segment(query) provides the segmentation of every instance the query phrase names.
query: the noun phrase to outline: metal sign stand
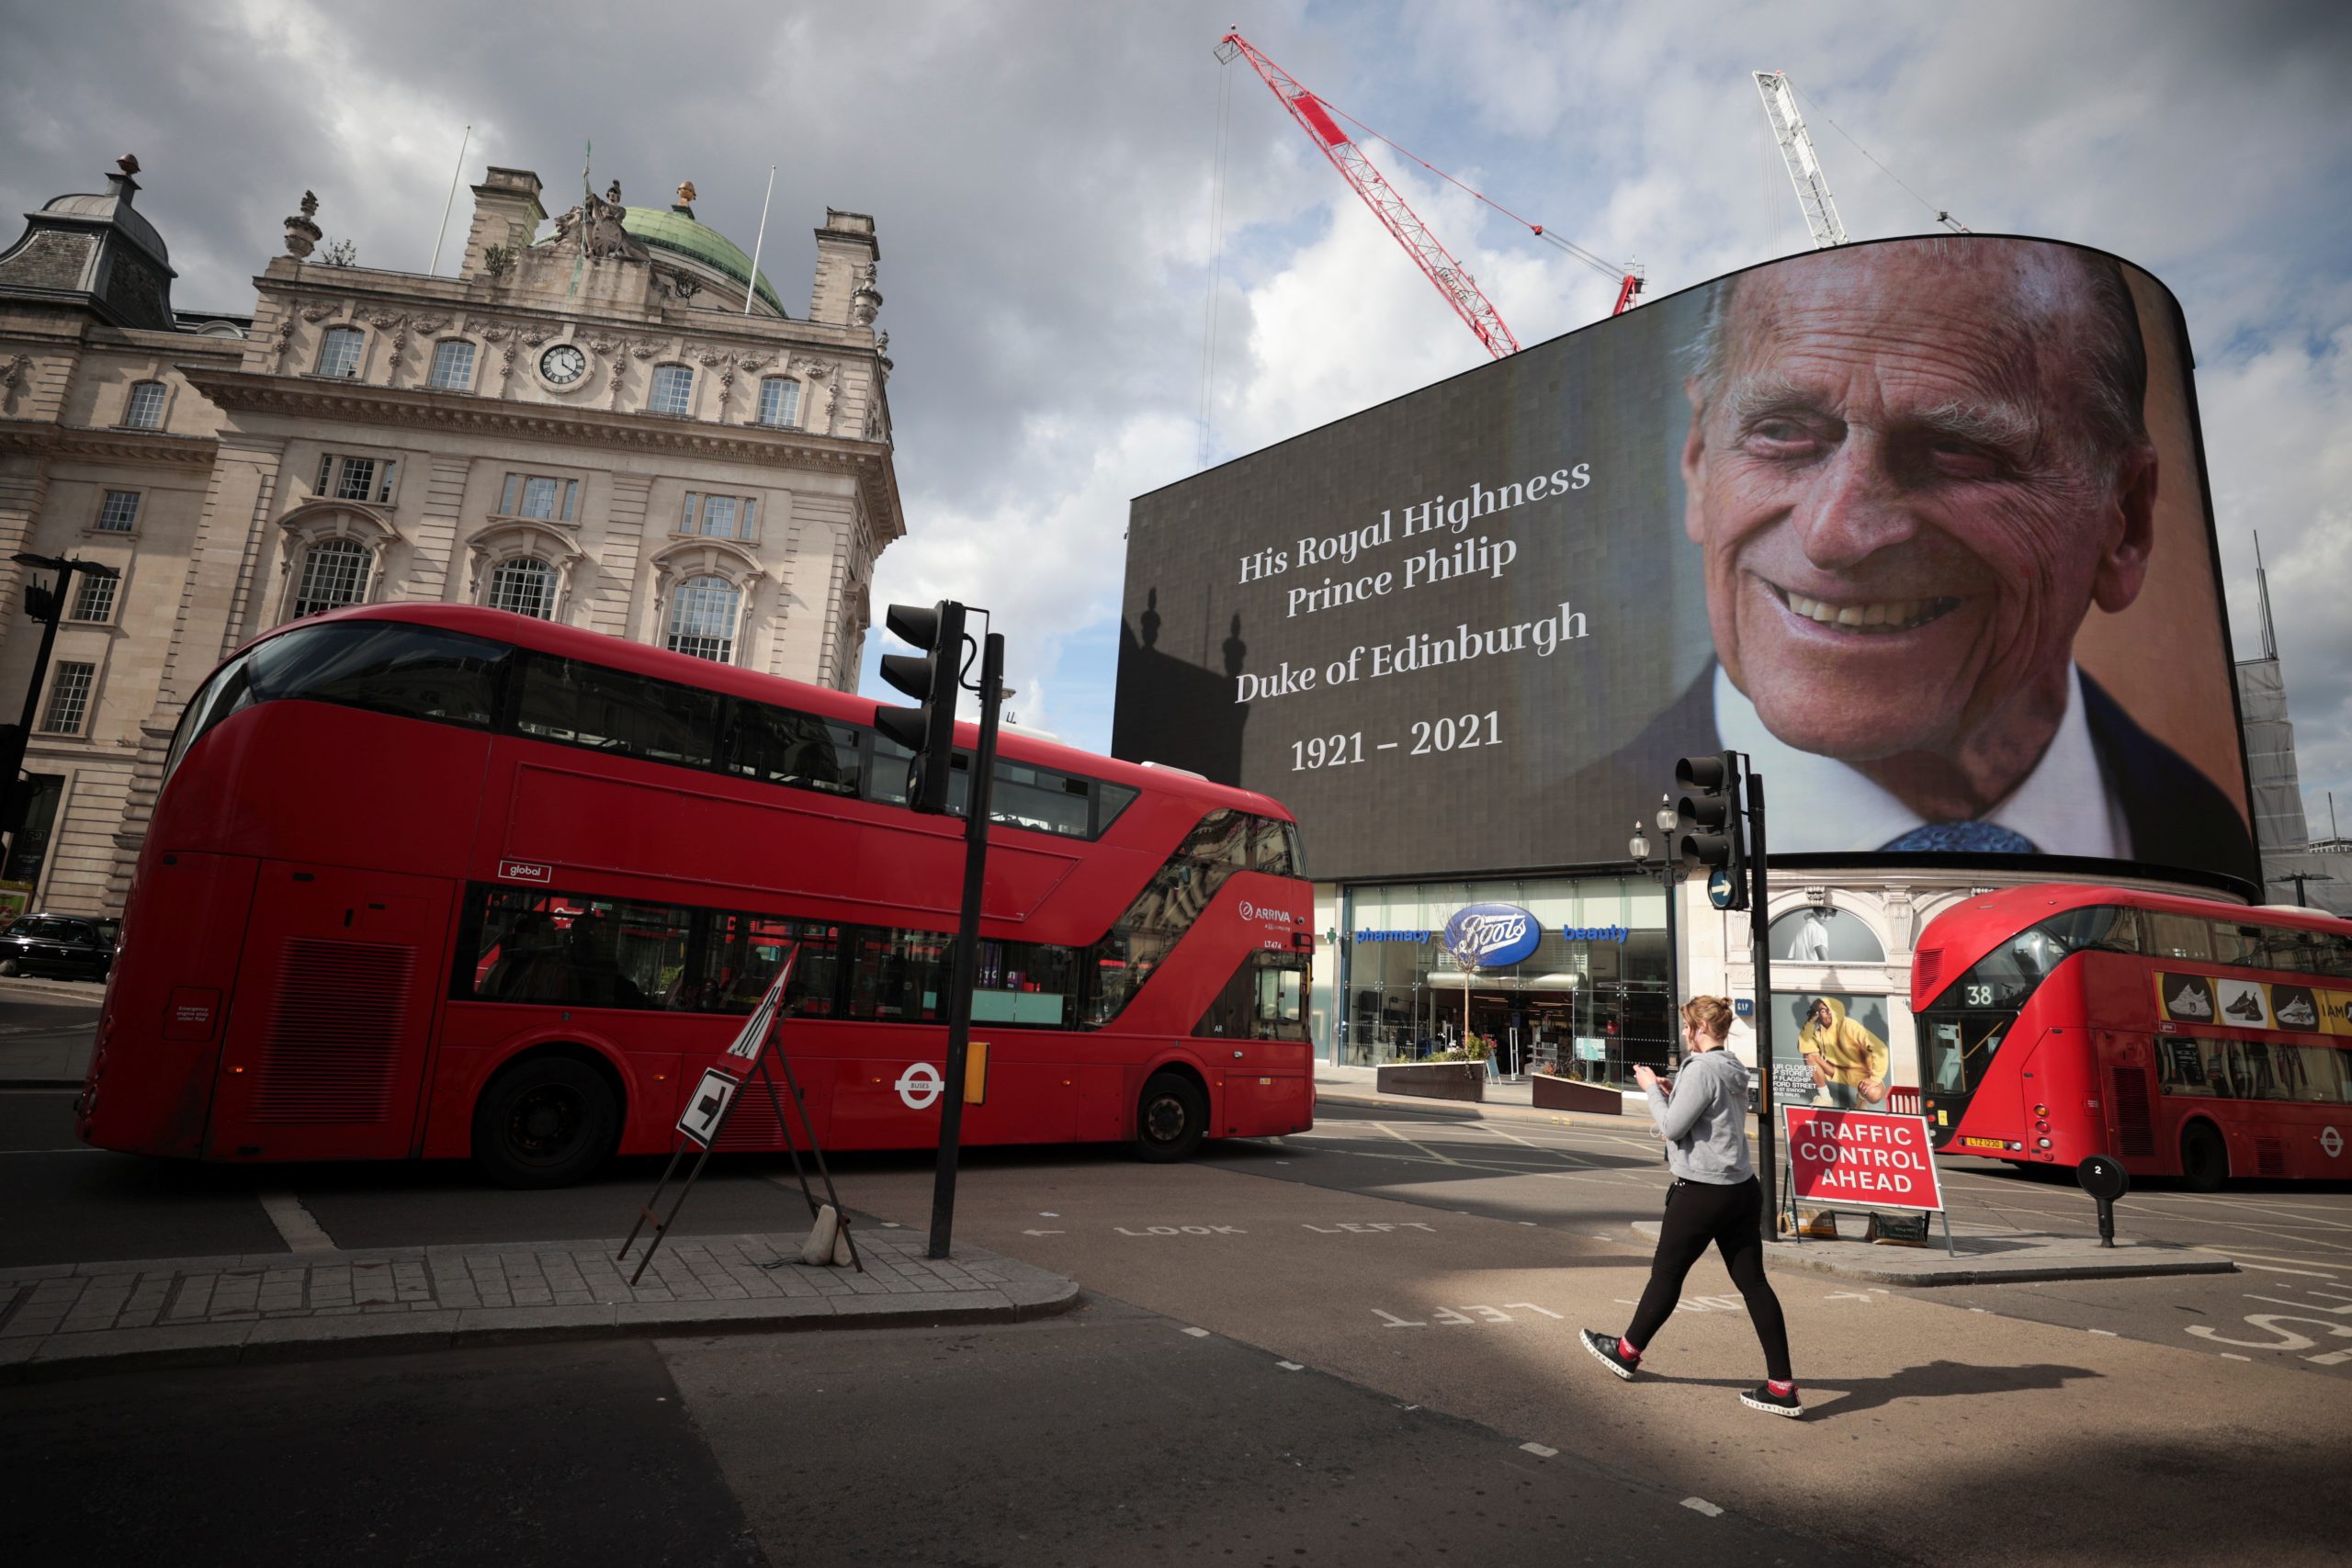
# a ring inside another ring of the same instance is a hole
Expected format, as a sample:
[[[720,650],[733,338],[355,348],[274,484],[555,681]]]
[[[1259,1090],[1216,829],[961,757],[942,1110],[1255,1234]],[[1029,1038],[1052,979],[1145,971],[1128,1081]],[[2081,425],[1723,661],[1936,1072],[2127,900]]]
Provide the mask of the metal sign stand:
[[[732,1115],[750,1073],[738,1079],[715,1067],[708,1069],[677,1127],[678,1135],[673,1156],[616,1257],[625,1262],[638,1236],[650,1225],[650,1239],[628,1281],[636,1286],[705,1168]],[[737,1056],[748,1043],[753,1067],[766,1093],[813,1222],[820,1211],[768,1065],[772,1055],[782,1068],[789,1099],[797,1111],[808,1144],[856,1271],[864,1272],[846,1212],[842,1210],[786,1056],[772,1049],[781,1018],[781,997],[797,957],[797,946],[789,951],[757,1014],[728,1053]],[[657,1214],[656,1206],[691,1145],[700,1150],[667,1214]],[[721,1099],[713,1113],[698,1119],[695,1113],[710,1104],[704,1089],[715,1080],[718,1086],[708,1089]],[[777,1268],[786,1260],[780,1258],[761,1267]]]

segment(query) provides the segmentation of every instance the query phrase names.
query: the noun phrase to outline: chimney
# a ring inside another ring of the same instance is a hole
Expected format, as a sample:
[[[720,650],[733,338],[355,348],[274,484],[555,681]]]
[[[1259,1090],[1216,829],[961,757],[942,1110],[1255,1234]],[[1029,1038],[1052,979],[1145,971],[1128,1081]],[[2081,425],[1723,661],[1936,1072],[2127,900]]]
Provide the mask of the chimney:
[[[828,209],[826,225],[816,230],[817,259],[808,319],[819,323],[846,327],[853,323],[853,297],[867,269],[878,260],[878,247],[874,237],[875,226],[872,216]]]
[[[487,168],[485,181],[471,187],[475,201],[475,211],[461,265],[459,276],[469,280],[486,274],[485,254],[493,247],[521,248],[529,244],[547,215],[539,200],[542,184],[534,172],[493,166]]]

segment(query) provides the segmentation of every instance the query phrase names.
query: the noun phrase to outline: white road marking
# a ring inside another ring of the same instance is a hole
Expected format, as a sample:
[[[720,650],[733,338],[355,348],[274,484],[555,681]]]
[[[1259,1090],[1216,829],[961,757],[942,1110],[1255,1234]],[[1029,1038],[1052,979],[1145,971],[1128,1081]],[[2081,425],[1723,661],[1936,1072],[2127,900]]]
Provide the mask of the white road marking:
[[[1718,1517],[1725,1511],[1721,1507],[1702,1498],[1692,1496],[1682,1500],[1682,1506],[1709,1517]]]
[[[1558,1450],[1532,1441],[1520,1444],[1521,1449],[1538,1457],[1546,1459],[1556,1456]]]
[[[1387,1135],[1421,1152],[1439,1162],[1450,1166],[1457,1166],[1462,1163],[1438,1150],[1406,1136],[1385,1122],[1375,1122],[1372,1124]]]
[[[1188,1326],[1182,1331],[1188,1336],[1198,1337],[1209,1337],[1210,1331],[1197,1326]]]
[[[2233,1352],[2222,1352],[2221,1358],[2250,1362],[2254,1358]]]
[[[277,1190],[256,1193],[257,1201],[292,1253],[302,1254],[336,1251],[336,1245],[297,1198],[288,1191]]]
[[[1294,1372],[1304,1369],[1303,1364],[1283,1360],[1276,1363],[1281,1370]]]
[[[2086,1331],[2093,1335],[2104,1337],[2116,1337],[2120,1336],[2115,1331],[2095,1328],[2090,1328]]]

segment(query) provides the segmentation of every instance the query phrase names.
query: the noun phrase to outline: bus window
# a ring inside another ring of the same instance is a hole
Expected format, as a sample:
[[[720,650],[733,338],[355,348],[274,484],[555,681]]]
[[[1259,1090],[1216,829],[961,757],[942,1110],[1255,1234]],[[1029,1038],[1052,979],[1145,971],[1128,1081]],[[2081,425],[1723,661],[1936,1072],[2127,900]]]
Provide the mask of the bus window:
[[[719,694],[569,660],[532,657],[523,669],[515,727],[521,734],[662,761],[708,768],[715,759],[720,702]]]
[[[1132,787],[1103,782],[1096,785],[1097,798],[1092,832],[1098,838],[1109,829],[1125,808],[1139,795],[1139,792]]]
[[[1304,957],[1284,953],[1259,953],[1242,963],[1194,1026],[1193,1036],[1304,1042],[1303,1001],[1306,975]]]
[[[799,953],[786,994],[785,1011],[788,1017],[831,1017],[836,1012],[840,927],[823,922],[789,920],[749,914],[713,913],[700,971],[690,979],[685,1005],[701,1010],[747,1014],[756,1008],[787,952],[797,947]]]
[[[729,729],[728,768],[731,772],[763,782],[842,795],[857,795],[861,772],[861,735],[854,727],[760,704],[738,701],[731,705]]]
[[[2149,911],[2150,950],[2156,956],[2178,959],[2211,960],[2213,955],[2211,951],[2210,923],[2200,918],[2158,911]]]
[[[1083,838],[1089,833],[1090,815],[1086,779],[999,758],[995,764],[989,807],[989,820],[1034,830]]]
[[[972,1002],[974,1021],[1050,1028],[1069,1027],[1075,1021],[1078,956],[1073,949],[1033,943],[981,942]]]
[[[677,1008],[678,978],[684,967],[693,914],[684,908],[564,895],[484,888],[476,890],[481,904],[476,951],[469,969],[460,970],[461,998],[504,1002],[632,1009]]]
[[[934,1021],[944,1018],[945,988],[951,963],[952,936],[940,932],[861,929],[856,931],[849,996],[848,1017],[889,1021]]]
[[[905,806],[908,800],[909,772],[913,757],[912,751],[877,732],[866,731],[871,739],[873,762],[866,778],[865,798],[881,804]]]
[[[1274,818],[1254,817],[1250,819],[1250,863],[1252,869],[1272,874],[1286,876],[1295,875],[1289,824]]]
[[[354,622],[303,628],[266,641],[252,650],[245,671],[256,700],[306,698],[402,716],[481,728],[492,722],[497,677],[514,651],[503,645],[438,628],[395,622]]]

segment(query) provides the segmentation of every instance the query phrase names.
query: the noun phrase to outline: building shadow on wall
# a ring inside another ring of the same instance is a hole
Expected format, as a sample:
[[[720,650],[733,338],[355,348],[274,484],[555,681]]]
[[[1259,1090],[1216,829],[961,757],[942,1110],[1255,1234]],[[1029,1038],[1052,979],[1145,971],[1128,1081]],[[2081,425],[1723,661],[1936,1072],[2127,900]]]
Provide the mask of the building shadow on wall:
[[[1223,672],[1203,668],[1157,649],[1160,623],[1155,588],[1148,591],[1146,608],[1132,619],[1122,619],[1111,752],[1124,761],[1158,762],[1192,771],[1221,784],[1239,784],[1249,705],[1234,700],[1236,678],[1244,671],[1248,651],[1238,613],[1232,617],[1229,633],[1220,648]]]

